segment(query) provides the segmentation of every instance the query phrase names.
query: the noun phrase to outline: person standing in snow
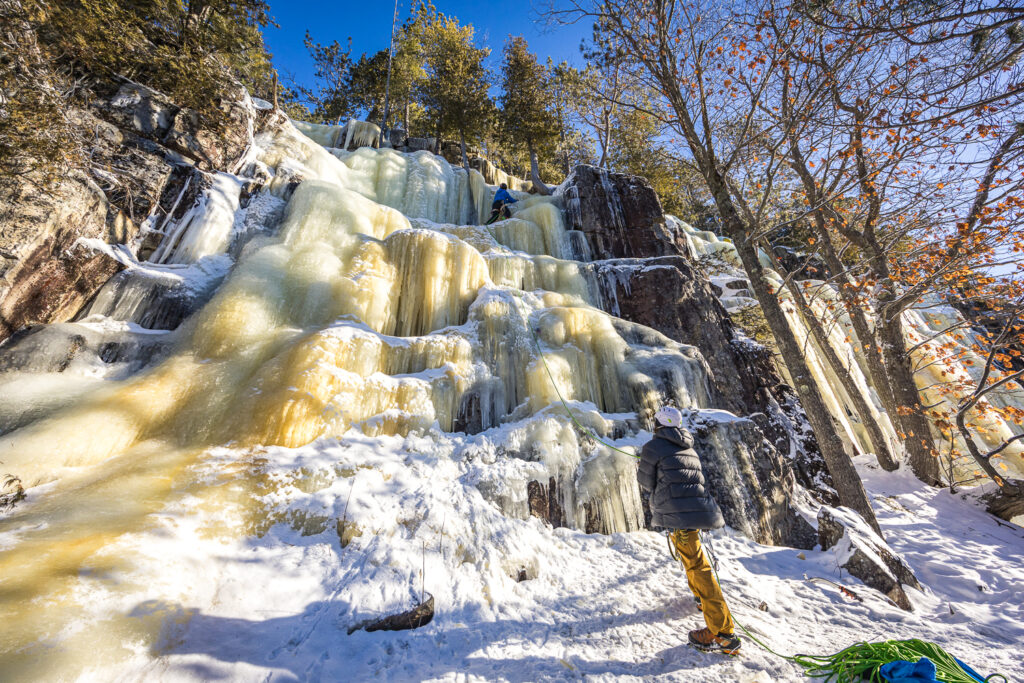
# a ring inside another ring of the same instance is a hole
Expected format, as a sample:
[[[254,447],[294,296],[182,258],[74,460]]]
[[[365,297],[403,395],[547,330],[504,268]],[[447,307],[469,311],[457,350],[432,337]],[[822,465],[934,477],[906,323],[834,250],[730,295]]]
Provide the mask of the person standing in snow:
[[[490,225],[494,222],[503,214],[505,218],[509,218],[511,213],[507,206],[518,201],[511,196],[505,183],[501,183],[499,188],[495,194],[494,200],[492,204],[492,213],[486,225]]]
[[[640,487],[649,495],[654,529],[671,530],[670,541],[684,566],[688,583],[703,613],[706,627],[689,632],[689,642],[700,650],[736,654],[742,642],[734,633],[734,626],[729,609],[700,541],[699,531],[719,528],[725,525],[720,509],[706,489],[700,460],[694,448],[693,436],[681,426],[683,417],[681,411],[671,406],[663,406],[656,412],[654,437],[644,445],[641,451],[638,478]]]

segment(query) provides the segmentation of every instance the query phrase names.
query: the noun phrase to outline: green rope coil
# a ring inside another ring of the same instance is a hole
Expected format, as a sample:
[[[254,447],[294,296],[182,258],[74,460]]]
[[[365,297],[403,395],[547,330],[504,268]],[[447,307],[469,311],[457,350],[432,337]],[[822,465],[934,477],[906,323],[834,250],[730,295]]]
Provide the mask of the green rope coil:
[[[893,640],[875,643],[857,643],[835,654],[826,656],[806,655],[796,655],[791,659],[802,666],[809,677],[822,679],[827,683],[852,683],[863,680],[872,683],[885,683],[885,679],[879,671],[882,666],[896,660],[916,662],[923,657],[930,659],[936,666],[936,679],[944,683],[977,683],[977,679],[967,673],[952,656],[936,644],[916,639],[904,640]],[[984,680],[1007,679],[1000,674],[993,674]]]
[[[944,683],[977,683],[977,679],[968,674],[951,655],[936,644],[917,639],[903,640],[891,640],[873,643],[857,643],[831,655],[813,655],[799,654],[791,656],[777,652],[754,635],[733,616],[733,621],[750,640],[771,654],[800,665],[808,677],[822,679],[824,683],[856,683],[862,681],[873,683],[886,683],[879,670],[882,666],[896,660],[916,662],[923,657],[929,658],[936,666],[936,679]],[[721,585],[710,537],[704,543],[712,557],[712,568],[716,581]],[[985,681],[1001,680],[1009,683],[1003,674],[995,673],[988,676]]]

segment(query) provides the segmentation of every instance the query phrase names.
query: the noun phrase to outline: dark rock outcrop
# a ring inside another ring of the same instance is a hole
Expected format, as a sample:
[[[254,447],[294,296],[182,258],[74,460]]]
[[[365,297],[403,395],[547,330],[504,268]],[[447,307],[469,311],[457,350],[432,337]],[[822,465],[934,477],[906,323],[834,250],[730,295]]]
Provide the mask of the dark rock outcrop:
[[[679,342],[693,346],[701,350],[712,372],[711,382],[716,406],[741,415],[764,411],[783,390],[784,383],[772,366],[770,357],[755,345],[740,339],[727,313],[711,289],[708,281],[681,255],[642,260],[607,260],[594,263],[601,284],[603,308],[624,319],[650,327]]]
[[[811,548],[818,542],[814,528],[791,505],[798,482],[823,504],[836,502],[830,478],[796,396],[777,372],[769,350],[740,335],[705,277],[690,260],[686,244],[665,215],[656,194],[644,178],[611,173],[589,166],[578,166],[560,189],[565,203],[567,227],[583,234],[596,261],[591,264],[599,284],[602,308],[620,318],[652,328],[674,340],[698,348],[709,369],[710,408],[723,409],[743,419],[727,421],[704,420],[697,412],[691,425],[707,464],[710,486],[729,524],[759,541]]]
[[[409,137],[405,142],[405,148],[401,151],[412,152],[427,150],[425,151],[433,151],[436,144],[435,138],[421,137]]]
[[[527,490],[529,509],[531,515],[546,520],[552,527],[562,527],[566,525],[565,515],[559,502],[560,496],[556,480],[552,476],[546,485],[536,481],[528,481]]]
[[[981,498],[988,512],[1004,520],[1011,522],[1020,517],[1024,516],[1024,480],[1009,480],[1002,486],[988,493]]]
[[[241,86],[233,86],[226,92],[218,107],[221,120],[215,124],[192,109],[178,107],[165,96],[145,86],[131,82],[124,82],[113,97],[96,105],[96,113],[123,130],[130,131],[186,158],[205,170],[225,170],[242,155],[249,141],[249,136],[256,114],[256,108],[247,105],[245,91]]]
[[[382,147],[386,141],[388,147],[389,146],[395,149],[400,149],[406,146],[406,141],[408,137],[407,131],[399,128],[393,128],[384,132],[383,134]]]
[[[696,449],[702,456],[703,471],[711,494],[719,504],[727,524],[761,543],[786,545],[806,549],[813,548],[817,542],[816,530],[790,506],[796,484],[794,473],[787,460],[766,440],[762,431],[751,419],[738,419],[726,422],[704,419],[698,414],[691,418],[688,427],[695,438]]]
[[[645,258],[668,255],[686,255],[685,242],[678,238],[669,227],[658,197],[647,181],[641,177],[612,173],[594,166],[578,165],[559,189],[564,201],[567,229],[581,231],[585,235],[595,258]]]
[[[807,254],[783,245],[775,245],[771,248],[785,273],[792,273],[794,278],[798,280],[811,279],[826,279],[831,277],[830,269],[821,257],[815,254]]]
[[[243,88],[233,86],[219,105],[221,119],[216,125],[193,112],[176,106],[160,93],[129,81],[111,84],[107,98],[100,98],[67,114],[90,141],[90,162],[86,170],[72,172],[55,186],[43,191],[29,179],[6,182],[0,186],[0,342],[24,326],[69,320],[89,301],[100,286],[122,267],[117,261],[80,243],[86,238],[136,249],[146,244],[136,244],[140,226],[150,215],[159,218],[174,205],[184,180],[199,167],[211,170],[230,170],[245,150],[257,120],[257,112],[248,102]],[[180,202],[181,211],[191,205]]]
[[[768,349],[740,336],[708,282],[687,258],[680,256],[666,256],[650,259],[615,259],[593,263],[600,285],[603,308],[618,317],[650,327],[679,342],[699,348],[708,365],[713,407],[727,410],[739,416],[747,416],[756,424],[776,452],[798,454],[791,462],[799,483],[812,491],[821,503],[835,503],[831,480],[811,431],[805,428],[805,418],[794,391],[780,378]]]

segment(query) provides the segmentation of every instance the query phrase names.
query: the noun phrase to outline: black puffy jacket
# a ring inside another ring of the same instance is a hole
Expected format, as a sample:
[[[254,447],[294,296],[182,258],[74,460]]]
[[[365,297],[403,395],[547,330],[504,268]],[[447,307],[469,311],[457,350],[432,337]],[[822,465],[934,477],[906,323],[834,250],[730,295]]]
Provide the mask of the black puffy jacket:
[[[706,530],[725,526],[720,509],[705,487],[705,482],[699,457],[693,449],[694,441],[692,435],[686,430],[673,427],[657,427],[653,438],[642,447],[638,475],[639,487],[651,494],[650,503],[652,515],[652,526],[657,528]]]

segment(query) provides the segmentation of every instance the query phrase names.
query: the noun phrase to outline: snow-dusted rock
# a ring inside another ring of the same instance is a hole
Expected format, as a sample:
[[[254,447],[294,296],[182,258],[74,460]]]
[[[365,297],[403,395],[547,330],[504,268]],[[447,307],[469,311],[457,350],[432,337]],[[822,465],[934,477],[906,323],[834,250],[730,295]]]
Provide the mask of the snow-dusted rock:
[[[24,326],[70,319],[87,301],[95,290],[122,266],[104,254],[79,244],[78,239],[85,237],[126,241],[135,235],[136,229],[132,221],[110,206],[101,190],[84,175],[74,174],[62,180],[48,192],[38,192],[28,183],[0,189],[0,334],[0,342]]]
[[[819,544],[822,550],[834,550],[837,556],[837,564],[870,587],[884,594],[903,610],[912,611],[913,606],[903,587],[908,586],[920,590],[921,586],[908,565],[870,528],[850,512],[823,506],[817,514]]]
[[[169,210],[187,211],[193,205],[187,200],[176,203],[181,188],[196,171],[183,160],[211,169],[228,169],[241,157],[252,138],[257,113],[243,88],[230,85],[220,107],[224,116],[223,125],[213,128],[198,113],[179,108],[163,95],[147,87],[122,80],[108,100],[99,100],[67,113],[81,129],[90,131],[90,174],[73,172],[43,193],[32,181],[11,181],[0,188],[0,342],[23,326],[69,320],[89,301],[102,284],[122,267],[102,252],[83,246],[82,239],[139,247],[133,243],[144,223],[162,218]]]

